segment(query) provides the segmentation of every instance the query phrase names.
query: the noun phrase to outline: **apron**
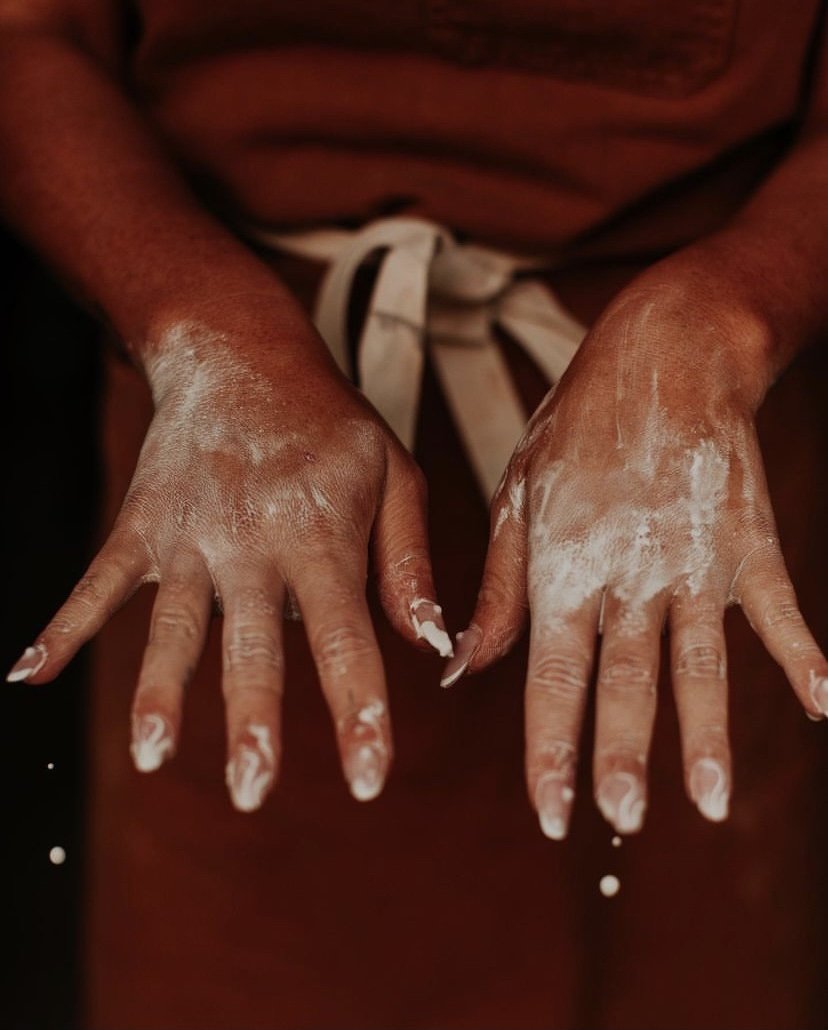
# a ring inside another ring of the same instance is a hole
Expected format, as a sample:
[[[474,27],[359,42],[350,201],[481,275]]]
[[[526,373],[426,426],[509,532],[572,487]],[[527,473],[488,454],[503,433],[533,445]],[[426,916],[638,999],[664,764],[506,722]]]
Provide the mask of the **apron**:
[[[735,785],[731,817],[722,827],[705,822],[684,796],[674,703],[663,672],[650,767],[650,804],[645,829],[618,849],[592,801],[589,763],[592,708],[588,709],[570,837],[563,845],[544,839],[526,795],[523,771],[523,687],[526,641],[486,672],[440,691],[440,658],[415,651],[391,630],[371,589],[368,597],[387,674],[396,758],[383,795],[366,806],[352,801],[339,769],[333,735],[301,623],[285,622],[284,755],[280,779],[259,813],[236,813],[226,795],[219,622],[188,692],[178,755],[151,777],[135,772],[128,755],[129,707],[146,637],[152,591],[141,591],[96,638],[89,704],[89,788],[83,1026],[90,1030],[646,1030],[816,1030],[826,1023],[826,836],[823,799],[827,760],[823,725],[809,723],[775,665],[735,611],[728,616]],[[504,418],[488,398],[517,392],[529,411],[563,370],[582,333],[635,268],[559,270],[551,282],[533,261],[457,244],[440,226],[395,219],[351,233],[326,231],[268,240],[273,268],[316,319],[343,368],[351,372],[408,444],[419,403],[415,453],[428,478],[432,512],[430,535],[438,592],[453,631],[471,615],[490,531],[485,503],[525,417],[511,398]],[[781,539],[805,616],[822,640],[828,632],[822,570],[826,567],[828,427],[824,387],[828,355],[805,355],[771,392],[758,423]],[[104,424],[108,525],[123,499],[151,412],[149,393],[137,373],[114,360],[109,367]],[[368,312],[356,353],[343,342],[344,313],[348,306]],[[353,271],[378,246],[386,257],[371,284]],[[606,873],[619,877],[621,893],[606,900],[598,886]],[[476,392],[487,401],[482,418],[466,383],[481,383],[484,370],[497,369]],[[488,422],[499,427],[491,444],[482,442]]]

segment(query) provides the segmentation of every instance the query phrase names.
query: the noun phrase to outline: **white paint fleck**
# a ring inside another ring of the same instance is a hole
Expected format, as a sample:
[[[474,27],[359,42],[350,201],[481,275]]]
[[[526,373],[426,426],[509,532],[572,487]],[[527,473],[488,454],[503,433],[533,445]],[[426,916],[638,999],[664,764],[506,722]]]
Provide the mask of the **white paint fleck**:
[[[601,877],[599,884],[600,891],[603,896],[609,898],[616,896],[620,890],[620,880],[615,875],[607,874]]]

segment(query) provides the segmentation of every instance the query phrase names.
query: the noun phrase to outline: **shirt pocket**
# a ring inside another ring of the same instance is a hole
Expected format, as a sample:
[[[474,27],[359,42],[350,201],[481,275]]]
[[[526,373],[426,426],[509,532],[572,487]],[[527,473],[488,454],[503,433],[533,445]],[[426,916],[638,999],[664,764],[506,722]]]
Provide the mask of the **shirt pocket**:
[[[465,65],[492,65],[653,96],[683,97],[701,90],[728,66],[739,0],[527,0],[426,0],[427,32],[431,46],[445,58]]]

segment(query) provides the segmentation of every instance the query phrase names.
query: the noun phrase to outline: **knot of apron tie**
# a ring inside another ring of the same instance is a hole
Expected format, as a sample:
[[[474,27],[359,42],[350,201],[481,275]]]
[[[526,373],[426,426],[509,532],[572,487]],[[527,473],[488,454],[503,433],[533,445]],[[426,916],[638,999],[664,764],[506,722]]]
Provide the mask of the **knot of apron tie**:
[[[528,353],[552,386],[560,379],[587,331],[540,280],[515,276],[545,267],[542,260],[517,256],[475,244],[459,244],[445,227],[417,217],[382,218],[354,231],[324,228],[292,233],[254,232],[256,240],[283,252],[328,263],[316,300],[314,322],[342,371],[354,381],[410,451],[414,444],[425,357],[428,352],[481,490],[487,499],[491,499],[528,419],[494,332],[500,326]],[[347,329],[348,308],[355,275],[367,259],[380,251],[380,263],[356,352],[356,370],[352,366]]]

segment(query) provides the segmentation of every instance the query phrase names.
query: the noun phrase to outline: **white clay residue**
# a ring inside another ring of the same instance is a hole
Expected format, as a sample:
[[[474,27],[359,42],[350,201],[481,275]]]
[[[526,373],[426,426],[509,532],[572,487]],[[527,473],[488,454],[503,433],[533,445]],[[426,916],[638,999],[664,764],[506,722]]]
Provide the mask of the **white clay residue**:
[[[704,578],[711,563],[714,550],[713,534],[726,492],[729,469],[729,463],[726,457],[720,453],[712,441],[704,441],[694,450],[688,452],[689,462],[690,493],[687,512],[690,524],[691,544],[689,559],[690,567],[686,577],[691,595],[697,595],[704,584]]]
[[[309,532],[317,536],[348,515],[348,500],[361,480],[360,473],[380,451],[381,432],[368,417],[343,418],[340,431],[321,448],[311,412],[303,419],[279,397],[273,382],[245,360],[226,337],[196,322],[183,322],[167,330],[146,362],[156,408],[128,498],[135,509],[160,510],[158,521],[166,525],[147,546],[155,565],[147,579],[158,580],[158,552],[171,547],[184,530],[203,556],[211,573],[228,567],[236,560],[241,546],[267,539],[289,554]],[[181,495],[181,482],[188,482],[196,503]]]
[[[519,521],[523,518],[523,512],[525,500],[525,479],[519,478],[510,483],[507,500],[500,502],[493,532],[493,539],[497,539],[505,523],[512,520]]]
[[[142,772],[150,772],[158,769],[173,750],[173,741],[168,724],[159,714],[149,714],[134,718],[133,724],[133,737],[130,750],[136,768]]]
[[[411,621],[418,639],[424,639],[436,650],[441,657],[450,657],[454,654],[450,637],[444,628],[437,624],[436,617],[442,617],[442,608],[434,602],[424,598],[417,598],[411,604]]]
[[[346,725],[352,722],[352,733],[358,744],[350,749],[346,765],[350,789],[352,794],[357,800],[364,801],[372,800],[381,792],[383,784],[388,751],[383,730],[383,719],[386,711],[384,703],[378,698],[360,708],[353,720],[346,720]]]
[[[691,448],[677,449],[677,462],[663,469],[649,452],[641,461],[604,473],[600,495],[620,499],[602,509],[596,500],[597,485],[584,483],[584,469],[562,476],[559,461],[537,484],[532,497],[534,514],[530,536],[529,586],[533,610],[545,626],[554,629],[563,619],[606,588],[624,604],[626,623],[619,628],[637,631],[647,603],[661,593],[683,583],[694,596],[706,584],[715,556],[715,534],[726,497],[729,461],[712,440],[703,440]],[[645,506],[641,497],[653,498]]]

